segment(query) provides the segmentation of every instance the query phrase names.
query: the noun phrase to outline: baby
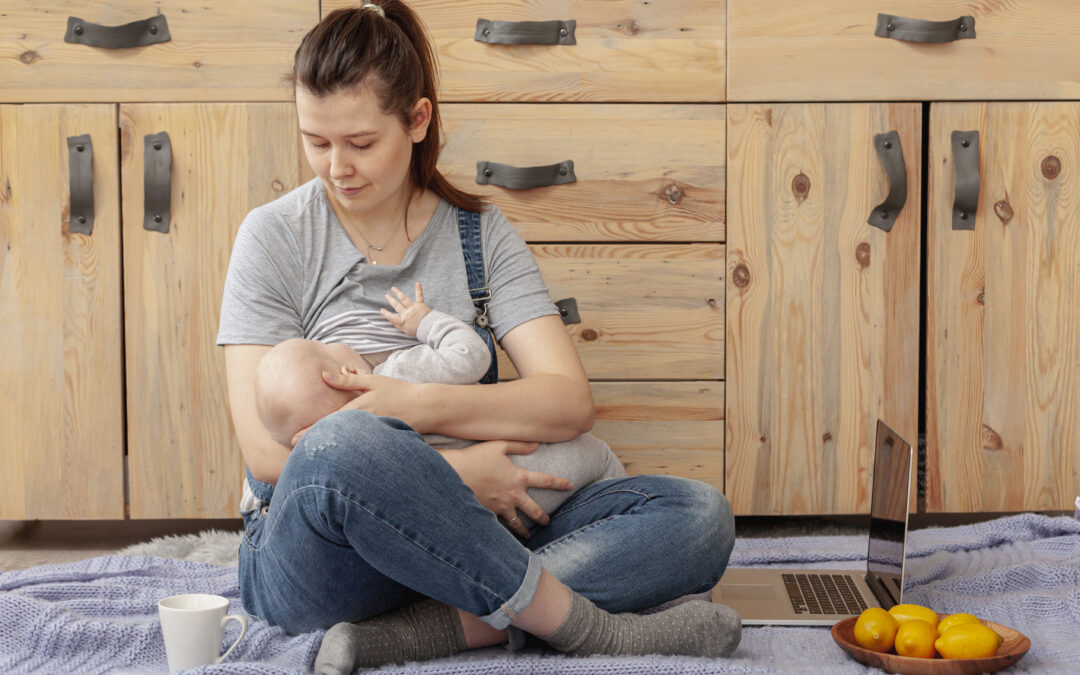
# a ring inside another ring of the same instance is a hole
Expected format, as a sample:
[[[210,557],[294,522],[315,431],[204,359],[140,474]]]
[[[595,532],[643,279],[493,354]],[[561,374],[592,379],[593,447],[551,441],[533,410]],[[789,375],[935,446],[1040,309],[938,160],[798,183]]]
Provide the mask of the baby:
[[[417,282],[415,302],[396,287],[386,297],[395,312],[383,309],[382,314],[395,328],[418,338],[422,344],[392,352],[383,362],[374,366],[344,343],[327,344],[297,337],[276,345],[262,359],[256,373],[256,398],[259,417],[272,437],[287,447],[297,432],[340,408],[361,392],[334,389],[323,381],[321,373],[341,370],[356,373],[372,373],[419,383],[474,384],[487,372],[491,358],[487,345],[469,325],[447,314],[431,309],[424,301],[421,285]],[[522,469],[557,475],[571,481],[575,491],[599,480],[625,476],[626,471],[608,445],[587,432],[572,440],[559,443],[542,443],[532,454],[507,456]],[[530,488],[527,493],[549,515],[572,495],[572,491]],[[437,449],[464,448],[475,442],[427,433],[424,440]],[[519,513],[526,527],[533,525],[527,517]]]

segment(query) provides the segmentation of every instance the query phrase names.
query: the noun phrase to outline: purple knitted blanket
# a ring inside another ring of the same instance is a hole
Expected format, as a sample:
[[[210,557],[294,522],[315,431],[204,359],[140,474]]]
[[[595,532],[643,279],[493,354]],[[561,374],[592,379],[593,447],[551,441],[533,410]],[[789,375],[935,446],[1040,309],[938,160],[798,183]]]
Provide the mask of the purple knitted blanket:
[[[157,599],[173,594],[195,592],[220,594],[232,599],[230,611],[240,612],[235,567],[135,556],[109,556],[0,574],[0,673],[159,673],[168,671],[156,608]],[[1080,659],[1080,521],[1025,514],[974,525],[914,531],[908,569],[914,585],[904,597],[942,612],[967,611],[1020,630],[1032,639],[1032,649],[1010,672],[1052,673],[1075,672]],[[826,628],[748,627],[733,658],[720,660],[678,657],[572,658],[548,651],[528,650],[513,655],[500,648],[478,650],[447,659],[386,669],[382,672],[474,674],[517,673],[874,673],[851,659],[834,644]],[[738,539],[731,563],[737,566],[803,565],[826,568],[858,566],[865,555],[865,536]],[[246,636],[225,664],[192,671],[255,674],[309,672],[321,638],[321,631],[292,637],[261,622],[253,622]],[[223,641],[231,644],[237,628],[230,622]]]

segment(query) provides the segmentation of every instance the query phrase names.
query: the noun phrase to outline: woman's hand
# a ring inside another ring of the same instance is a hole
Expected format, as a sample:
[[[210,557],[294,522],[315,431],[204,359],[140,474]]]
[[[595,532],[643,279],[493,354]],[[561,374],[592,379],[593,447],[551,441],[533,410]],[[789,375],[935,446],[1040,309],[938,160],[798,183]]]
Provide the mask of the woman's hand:
[[[425,386],[389,377],[360,372],[355,369],[344,368],[339,372],[323,372],[322,376],[327,385],[340,390],[362,392],[338,410],[365,410],[375,415],[396,418],[421,431],[418,426],[420,417],[423,411],[423,405],[418,404],[417,388]],[[305,427],[296,433],[291,442],[294,447],[310,427]]]
[[[504,441],[486,441],[458,450],[445,450],[440,453],[458,474],[466,485],[471,488],[481,505],[502,517],[513,532],[522,538],[529,538],[529,532],[518,516],[519,510],[539,525],[547,525],[550,516],[525,492],[529,488],[543,488],[570,491],[573,487],[569,480],[549,474],[525,470],[514,464],[507,456],[513,454],[531,454],[539,445],[534,442]]]

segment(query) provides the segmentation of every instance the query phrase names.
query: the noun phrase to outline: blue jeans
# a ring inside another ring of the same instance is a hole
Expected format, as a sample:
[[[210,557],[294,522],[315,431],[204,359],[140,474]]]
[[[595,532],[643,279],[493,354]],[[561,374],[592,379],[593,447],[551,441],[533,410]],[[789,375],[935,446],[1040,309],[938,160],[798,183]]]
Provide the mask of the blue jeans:
[[[531,540],[521,541],[499,523],[495,515],[483,507],[449,464],[405,423],[359,411],[334,412],[312,427],[291,453],[267,507],[244,513],[246,534],[238,555],[241,595],[246,611],[294,634],[342,622],[362,620],[428,596],[476,615],[495,628],[505,628],[533,598],[542,566],[574,590],[610,612],[644,609],[683,595],[706,591],[720,580],[734,544],[734,522],[729,503],[718,490],[699,482],[671,476],[637,476],[598,482],[579,491],[552,514],[549,525],[533,528]]]

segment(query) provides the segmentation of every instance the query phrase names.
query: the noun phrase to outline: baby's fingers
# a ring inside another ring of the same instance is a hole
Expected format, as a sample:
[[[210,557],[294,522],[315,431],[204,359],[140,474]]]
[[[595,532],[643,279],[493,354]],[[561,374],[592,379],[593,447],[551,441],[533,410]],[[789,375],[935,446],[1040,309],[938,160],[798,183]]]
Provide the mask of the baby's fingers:
[[[424,297],[422,287],[420,282],[415,282],[415,299],[416,303],[424,303]]]

